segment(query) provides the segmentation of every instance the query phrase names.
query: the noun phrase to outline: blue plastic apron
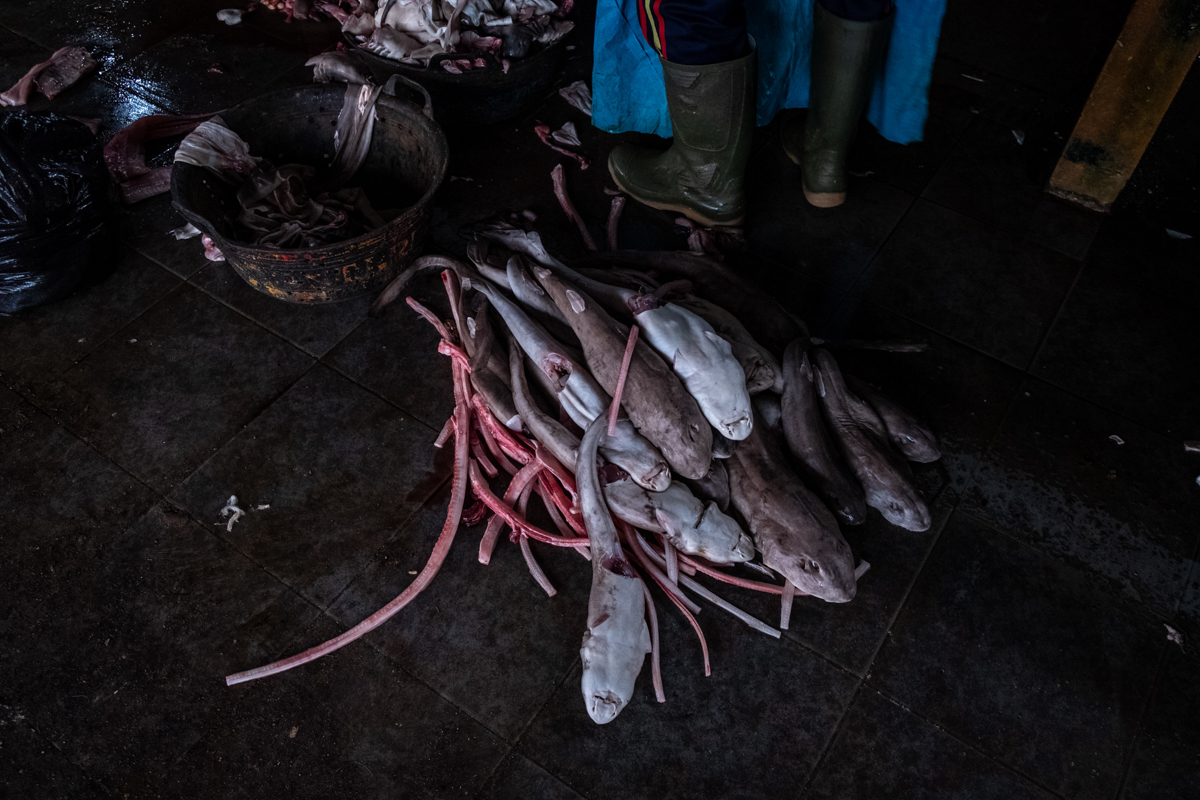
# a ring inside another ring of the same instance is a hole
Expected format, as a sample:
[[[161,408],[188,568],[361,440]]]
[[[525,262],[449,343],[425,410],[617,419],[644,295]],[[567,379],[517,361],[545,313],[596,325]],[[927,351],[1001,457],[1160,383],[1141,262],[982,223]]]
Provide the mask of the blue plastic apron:
[[[593,93],[593,125],[610,132],[637,131],[670,137],[671,129],[658,55],[642,37],[638,21],[637,0],[598,0],[594,46]],[[903,144],[921,140],[927,112],[927,93],[946,0],[896,0],[896,9],[886,63],[869,102],[867,118],[885,138]],[[809,68],[814,0],[746,0],[747,26],[758,47],[758,125],[767,125],[781,109],[807,107],[809,90]]]

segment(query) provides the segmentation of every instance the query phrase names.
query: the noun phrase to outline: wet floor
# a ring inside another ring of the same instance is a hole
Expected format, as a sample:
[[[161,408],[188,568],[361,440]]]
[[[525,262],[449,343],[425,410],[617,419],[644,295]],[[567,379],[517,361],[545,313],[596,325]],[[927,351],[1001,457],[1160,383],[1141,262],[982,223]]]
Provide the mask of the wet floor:
[[[1020,4],[1007,13],[952,1],[933,82],[926,142],[903,148],[861,131],[848,204],[828,211],[807,206],[772,126],[759,131],[748,175],[752,201],[740,268],[828,338],[923,340],[926,354],[846,352],[842,363],[923,417],[939,434],[945,458],[916,472],[935,519],[928,533],[901,532],[877,517],[845,533],[857,556],[873,564],[848,606],[800,600],[782,640],[769,639],[705,605],[712,677],[685,620],[660,603],[666,704],[657,704],[646,673],[630,706],[608,727],[591,724],[579,694],[579,651],[589,582],[587,563],[559,552],[537,552],[559,594],[549,600],[528,575],[516,547],[502,545],[487,568],[475,560],[476,529],[465,528],[431,589],[382,628],[327,659],[270,679],[226,689],[222,676],[313,646],[346,629],[396,595],[424,563],[446,512],[448,456],[431,445],[451,409],[450,371],[431,328],[402,307],[367,319],[367,299],[308,309],[271,300],[166,231],[181,224],[164,197],[121,210],[116,271],[61,302],[0,321],[0,786],[9,797],[798,798],[1188,798],[1200,796],[1200,456],[1184,453],[1182,441],[1200,438],[1200,256],[1197,221],[1194,132],[1200,77],[1194,70],[1126,197],[1108,217],[1077,210],[1040,192],[1125,11],[1121,4]],[[214,19],[220,3],[6,2],[0,10],[0,83],[6,86],[61,45],[82,43],[95,51],[102,70],[43,108],[102,120],[102,136],[147,113],[211,111],[312,79],[304,59],[336,43],[337,29],[258,12],[235,28]],[[435,199],[433,248],[461,254],[460,227],[504,209],[535,211],[554,250],[573,256],[582,250],[551,194],[550,169],[562,159],[535,138],[533,123],[579,125],[590,169],[566,163],[570,192],[598,236],[608,208],[604,157],[615,142],[554,95],[513,123],[451,132],[450,178]],[[669,215],[630,206],[620,229],[623,247],[683,248],[687,233]],[[588,75],[590,32],[582,25],[557,86]],[[731,590],[724,594],[762,619],[777,620],[777,604]],[[219,515],[230,494],[251,511],[229,530]],[[436,305],[441,287],[432,279],[414,287],[420,300]]]

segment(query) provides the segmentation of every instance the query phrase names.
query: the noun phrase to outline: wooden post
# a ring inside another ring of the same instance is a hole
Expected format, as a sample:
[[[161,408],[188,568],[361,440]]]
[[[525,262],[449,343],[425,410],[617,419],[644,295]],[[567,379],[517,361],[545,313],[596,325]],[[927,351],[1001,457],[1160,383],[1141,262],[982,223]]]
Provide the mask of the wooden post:
[[[1200,0],[1137,0],[1105,65],[1050,180],[1047,192],[1099,211],[1108,210],[1132,174],[1189,69],[1200,55]]]

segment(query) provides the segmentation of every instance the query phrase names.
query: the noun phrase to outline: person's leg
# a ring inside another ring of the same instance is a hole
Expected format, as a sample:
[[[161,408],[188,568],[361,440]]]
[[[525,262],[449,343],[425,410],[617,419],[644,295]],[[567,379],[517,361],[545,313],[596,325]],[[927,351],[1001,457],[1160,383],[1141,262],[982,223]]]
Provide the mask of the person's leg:
[[[732,61],[745,55],[748,49],[744,0],[638,0],[639,18],[644,36],[649,44],[668,62],[685,65],[707,65]]]
[[[784,149],[792,160],[802,167],[803,191],[811,204],[821,207],[832,207],[844,203],[847,185],[845,158],[870,95],[874,79],[886,50],[892,18],[892,0],[819,0],[815,12],[811,67],[811,85],[808,114],[802,126],[794,119],[783,127]]]
[[[609,156],[609,171],[620,189],[650,207],[680,212],[702,225],[740,225],[745,207],[743,180],[754,125],[756,76],[754,55],[746,33],[743,0],[638,0],[643,33],[660,55],[674,138],[671,147],[664,152],[624,145],[616,147]]]
[[[817,0],[818,4],[836,16],[847,20],[861,22],[868,22],[882,19],[890,14],[893,6],[892,0]]]

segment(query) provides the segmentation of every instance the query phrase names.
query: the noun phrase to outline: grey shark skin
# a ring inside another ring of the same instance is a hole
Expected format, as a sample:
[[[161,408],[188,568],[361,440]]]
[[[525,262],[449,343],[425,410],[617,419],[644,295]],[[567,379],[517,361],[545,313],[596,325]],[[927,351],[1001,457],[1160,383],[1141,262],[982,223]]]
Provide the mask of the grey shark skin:
[[[635,346],[621,402],[637,430],[655,445],[673,469],[685,478],[699,479],[707,473],[712,457],[712,429],[695,401],[668,365],[646,345],[640,341]],[[629,332],[612,318],[593,299],[569,287],[545,268],[535,268],[534,275],[557,304],[583,345],[586,362],[594,377],[610,395],[615,391]]]
[[[816,389],[826,417],[844,458],[863,487],[868,506],[877,508],[892,525],[918,532],[928,530],[931,524],[931,516],[927,506],[908,477],[908,465],[901,456],[891,449],[883,422],[871,407],[848,390],[835,360],[827,351],[817,348],[814,352]]]
[[[801,591],[831,603],[843,603],[852,600],[856,592],[853,556],[838,528],[836,520],[820,499],[810,492],[788,466],[782,452],[760,420],[756,419],[751,435],[741,443],[728,463],[732,503],[746,521],[765,565],[781,574]]]
[[[651,640],[645,617],[645,586],[624,556],[615,527],[600,489],[597,465],[597,451],[607,423],[604,415],[599,415],[588,427],[579,448],[577,479],[582,514],[591,550],[592,585],[589,597],[587,624],[580,652],[582,660],[581,688],[589,716],[600,725],[614,720],[632,697],[636,681],[646,655],[651,651]]]
[[[890,441],[903,456],[910,461],[921,463],[928,463],[938,460],[941,455],[933,433],[904,409],[862,381],[848,375],[845,377],[848,387],[874,410],[883,422]]]
[[[781,401],[781,421],[788,448],[797,460],[801,476],[824,500],[837,517],[846,524],[857,525],[866,522],[867,507],[863,487],[845,465],[827,431],[814,383],[814,374],[806,352],[807,339],[798,339],[790,344],[785,352],[783,365],[785,389]]]

